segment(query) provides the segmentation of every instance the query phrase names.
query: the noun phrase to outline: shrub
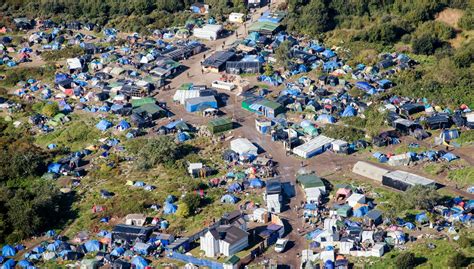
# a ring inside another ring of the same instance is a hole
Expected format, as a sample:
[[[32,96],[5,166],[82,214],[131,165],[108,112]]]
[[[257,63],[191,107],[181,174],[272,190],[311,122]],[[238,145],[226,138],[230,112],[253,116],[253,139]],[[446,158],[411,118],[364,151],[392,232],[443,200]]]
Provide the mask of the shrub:
[[[50,102],[43,106],[41,110],[42,114],[43,114],[48,117],[52,117],[59,113],[59,107],[57,103],[53,102]]]
[[[405,252],[407,253],[402,253],[396,257],[395,263],[398,269],[410,269],[415,267],[416,263],[415,257],[413,253],[409,252]]]
[[[462,268],[467,265],[468,261],[468,260],[465,255],[459,252],[457,252],[447,260],[447,266],[451,268]]]
[[[416,38],[412,41],[412,48],[414,53],[419,54],[432,55],[435,51],[435,50],[441,46],[441,42],[438,38],[431,36],[427,35],[423,35],[422,37]]]

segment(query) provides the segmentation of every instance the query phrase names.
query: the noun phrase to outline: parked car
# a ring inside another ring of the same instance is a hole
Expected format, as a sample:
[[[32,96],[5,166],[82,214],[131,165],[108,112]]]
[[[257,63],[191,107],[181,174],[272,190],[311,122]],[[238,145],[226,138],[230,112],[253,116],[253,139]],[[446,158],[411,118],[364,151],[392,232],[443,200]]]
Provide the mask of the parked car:
[[[281,239],[278,239],[275,245],[275,250],[277,253],[281,253],[284,252],[289,240],[288,239],[284,239],[280,238]]]

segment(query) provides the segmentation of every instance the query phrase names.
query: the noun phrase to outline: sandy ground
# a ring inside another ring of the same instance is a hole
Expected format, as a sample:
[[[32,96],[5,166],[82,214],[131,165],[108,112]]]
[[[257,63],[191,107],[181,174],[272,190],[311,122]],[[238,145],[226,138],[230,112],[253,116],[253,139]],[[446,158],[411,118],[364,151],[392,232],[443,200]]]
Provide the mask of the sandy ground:
[[[443,22],[449,25],[454,28],[457,28],[457,23],[459,19],[463,16],[464,13],[465,12],[459,9],[447,8],[437,14],[435,20]]]

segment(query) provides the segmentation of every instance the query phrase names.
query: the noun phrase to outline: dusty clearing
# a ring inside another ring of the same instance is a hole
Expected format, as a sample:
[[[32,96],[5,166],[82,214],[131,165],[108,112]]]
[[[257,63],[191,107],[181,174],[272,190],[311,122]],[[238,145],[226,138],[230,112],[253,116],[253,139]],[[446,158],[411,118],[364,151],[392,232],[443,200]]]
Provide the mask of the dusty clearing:
[[[436,21],[440,21],[445,23],[455,28],[457,28],[457,23],[464,13],[465,12],[459,9],[447,8],[446,8],[436,16]]]

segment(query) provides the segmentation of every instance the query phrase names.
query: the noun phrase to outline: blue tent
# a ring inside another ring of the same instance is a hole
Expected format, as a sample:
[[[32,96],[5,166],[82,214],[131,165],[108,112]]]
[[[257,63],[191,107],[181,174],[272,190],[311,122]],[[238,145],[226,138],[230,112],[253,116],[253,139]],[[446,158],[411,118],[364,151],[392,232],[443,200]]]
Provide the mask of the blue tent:
[[[134,183],[134,186],[137,187],[144,187],[145,185],[146,184],[142,181],[138,181]]]
[[[54,252],[58,249],[59,245],[60,244],[51,243],[47,245],[46,248],[48,251]]]
[[[415,218],[416,220],[416,222],[421,223],[427,222],[428,220],[428,218],[425,212],[417,214]]]
[[[170,203],[172,203],[176,201],[176,198],[172,195],[168,195],[166,199],[165,198],[165,202]]]
[[[52,163],[48,165],[48,173],[54,173],[58,174],[60,172],[61,164],[57,163]]]
[[[183,142],[189,139],[189,135],[187,135],[187,134],[183,132],[179,132],[177,135],[177,139],[179,142]]]
[[[229,194],[225,194],[221,199],[221,203],[234,204],[239,200],[234,196]]]
[[[112,123],[111,122],[104,119],[102,119],[96,126],[96,128],[102,131],[104,131],[111,127],[112,127]]]
[[[16,251],[15,250],[12,246],[8,245],[4,245],[6,246],[3,246],[2,251],[2,256],[7,257],[12,257],[16,255]]]
[[[242,187],[239,183],[235,182],[229,186],[227,190],[229,191],[227,192],[237,192],[242,191]]]
[[[176,212],[177,208],[177,206],[171,203],[166,202],[163,208],[164,214],[174,214]]]
[[[131,264],[135,266],[135,269],[145,269],[146,266],[148,266],[148,262],[142,257],[140,256],[136,256],[131,260]]]
[[[336,120],[333,116],[326,114],[322,114],[318,116],[317,121],[327,123],[335,123],[336,121]]]
[[[250,187],[255,188],[262,188],[264,186],[264,182],[261,180],[257,178],[250,180]]]
[[[342,115],[342,117],[352,117],[357,115],[357,113],[356,109],[351,106],[347,106],[343,112]]]
[[[409,222],[408,222],[404,224],[405,227],[411,230],[415,229],[415,225],[413,223]]]
[[[355,209],[353,213],[354,217],[361,217],[365,216],[368,212],[369,211],[368,207],[364,205],[365,206],[360,206],[359,208]]]
[[[131,126],[127,121],[123,120],[122,120],[118,123],[117,128],[119,128],[121,130],[125,130],[131,128]]]
[[[324,56],[325,58],[329,58],[328,59],[333,57],[337,55],[331,50],[327,49],[321,53],[323,57]]]
[[[22,268],[28,268],[29,266],[33,266],[32,265],[29,261],[25,260],[20,260],[22,261],[19,261],[17,265],[21,267]]]
[[[358,88],[367,92],[372,91],[370,90],[375,90],[375,88],[367,82],[365,81],[359,81],[355,83],[355,86]]]
[[[324,264],[324,269],[332,269],[336,268],[334,266],[334,262],[331,260],[326,260]]]
[[[120,256],[124,254],[125,250],[125,249],[121,247],[118,247],[114,249],[110,254],[110,255],[119,257]]]
[[[384,163],[388,161],[388,159],[386,155],[380,152],[375,152],[373,155],[373,157],[377,159],[380,163]]]
[[[95,240],[88,240],[84,245],[86,251],[89,252],[96,252],[100,250],[100,245],[99,241]]]
[[[448,161],[448,162],[458,159],[458,156],[455,155],[451,153],[447,153],[443,155],[442,158],[444,160]]]
[[[10,259],[6,261],[1,267],[1,269],[14,269],[15,267],[15,261],[12,259]]]

